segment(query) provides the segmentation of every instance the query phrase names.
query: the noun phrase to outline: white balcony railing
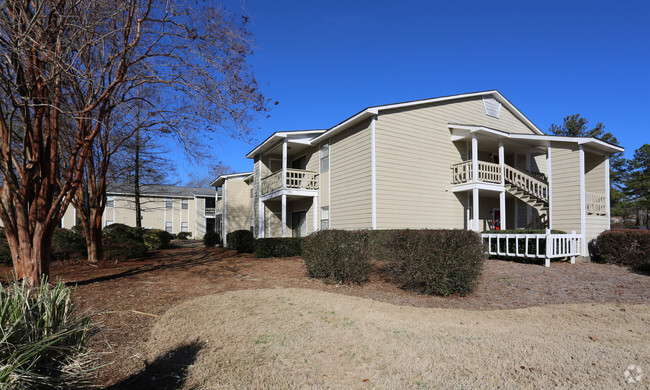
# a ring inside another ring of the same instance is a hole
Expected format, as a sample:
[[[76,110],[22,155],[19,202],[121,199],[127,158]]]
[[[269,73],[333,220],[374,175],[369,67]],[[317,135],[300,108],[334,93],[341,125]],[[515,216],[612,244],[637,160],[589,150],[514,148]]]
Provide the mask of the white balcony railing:
[[[575,263],[575,257],[581,255],[584,240],[584,236],[573,231],[571,234],[553,234],[547,229],[545,234],[497,234],[493,233],[481,234],[483,240],[489,255],[525,258],[541,258],[545,259],[545,266],[550,267],[550,259],[567,257],[571,258],[571,264]]]
[[[602,215],[607,215],[606,195],[602,193],[586,192],[586,210],[587,214]]]
[[[205,216],[215,216],[216,214],[216,208],[205,208],[205,213],[204,211]]]
[[[318,174],[315,172],[297,169],[292,169],[288,168],[286,171],[286,184],[284,188],[293,189],[318,190]],[[261,184],[262,194],[266,194],[283,188],[282,181],[282,171],[279,170],[264,178],[262,180]]]
[[[478,180],[484,182],[501,184],[501,168],[499,164],[482,161],[478,161]],[[472,161],[464,161],[462,162],[451,166],[452,172],[452,184],[461,184],[471,182],[473,181],[473,170]]]

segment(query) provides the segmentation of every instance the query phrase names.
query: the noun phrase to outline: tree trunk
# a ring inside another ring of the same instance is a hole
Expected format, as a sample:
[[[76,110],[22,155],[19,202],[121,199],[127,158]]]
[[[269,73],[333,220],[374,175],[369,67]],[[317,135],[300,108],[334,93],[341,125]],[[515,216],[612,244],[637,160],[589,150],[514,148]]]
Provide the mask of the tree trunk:
[[[49,278],[50,247],[54,230],[53,228],[44,228],[39,225],[29,241],[29,231],[24,226],[18,226],[18,236],[9,230],[5,231],[12,250],[12,254],[16,254],[13,258],[14,271],[16,280],[23,280],[28,287],[34,287],[39,285],[42,276]],[[18,239],[21,235],[24,239]]]
[[[136,138],[135,143],[134,168],[134,191],[136,218],[136,227],[141,228],[142,226],[141,201],[140,203],[140,145],[140,130],[138,126],[135,135]]]
[[[90,227],[89,226],[90,247],[88,253],[88,258],[89,262],[93,263],[97,262],[103,258],[103,254],[102,217],[103,209],[101,214],[97,209],[94,212],[95,215],[91,216]]]

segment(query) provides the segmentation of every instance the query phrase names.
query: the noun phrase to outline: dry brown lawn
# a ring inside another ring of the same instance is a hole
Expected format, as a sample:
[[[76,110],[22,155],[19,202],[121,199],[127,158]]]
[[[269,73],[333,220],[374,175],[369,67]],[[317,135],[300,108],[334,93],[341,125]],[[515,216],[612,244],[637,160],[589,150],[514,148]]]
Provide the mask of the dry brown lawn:
[[[405,307],[358,297],[308,289],[280,288],[225,292],[186,301],[170,309],[154,323],[144,354],[153,365],[168,362],[168,373],[186,388],[222,389],[247,388],[269,389],[312,388],[346,389],[351,388],[406,389],[429,388],[458,389],[464,388],[509,389],[569,388],[589,389],[648,388],[647,374],[640,383],[626,384],[624,374],[627,365],[634,364],[650,372],[650,305],[596,304],[554,305],[511,310],[478,311],[455,309]]]

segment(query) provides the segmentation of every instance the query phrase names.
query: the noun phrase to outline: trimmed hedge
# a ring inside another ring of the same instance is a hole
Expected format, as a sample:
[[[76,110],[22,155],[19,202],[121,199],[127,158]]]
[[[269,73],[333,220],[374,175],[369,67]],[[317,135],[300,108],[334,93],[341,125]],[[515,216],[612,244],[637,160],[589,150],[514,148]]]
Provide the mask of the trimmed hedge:
[[[302,245],[305,238],[260,238],[255,241],[255,245],[254,256],[258,258],[283,257],[288,257],[301,256],[302,252]]]
[[[147,247],[144,242],[145,229],[130,226],[122,224],[113,224],[103,228],[104,238],[104,260],[123,260],[142,257],[146,255]]]
[[[213,231],[209,231],[204,234],[203,238],[203,242],[206,247],[213,247],[219,244],[220,242],[220,237],[218,233]]]
[[[87,251],[86,242],[83,236],[78,234],[72,230],[61,228],[56,228],[53,234],[51,246],[51,259],[60,261],[71,260],[75,260],[87,258]]]
[[[369,237],[368,231],[322,230],[307,236],[304,241],[302,253],[308,273],[310,277],[327,279],[334,282],[362,284],[368,280],[371,271]]]
[[[143,235],[143,242],[148,250],[152,250],[163,249],[168,248],[172,237],[170,233],[164,230],[155,229],[151,229],[145,231]]]
[[[425,294],[446,296],[453,294],[465,295],[471,292],[477,285],[485,259],[482,241],[480,235],[472,231],[460,230],[428,230],[396,230],[387,232],[385,242],[387,252],[394,261],[393,271],[397,279],[404,288],[414,290]]]
[[[181,240],[186,240],[192,236],[192,233],[190,232],[181,232],[177,234],[177,238]]]
[[[253,253],[255,250],[255,239],[252,232],[248,230],[238,230],[228,233],[226,237],[228,246],[231,249],[236,250],[240,253]]]
[[[646,230],[626,229],[617,229],[602,232],[596,239],[596,260],[606,263],[616,264],[626,266],[639,271],[650,273],[650,231]]]

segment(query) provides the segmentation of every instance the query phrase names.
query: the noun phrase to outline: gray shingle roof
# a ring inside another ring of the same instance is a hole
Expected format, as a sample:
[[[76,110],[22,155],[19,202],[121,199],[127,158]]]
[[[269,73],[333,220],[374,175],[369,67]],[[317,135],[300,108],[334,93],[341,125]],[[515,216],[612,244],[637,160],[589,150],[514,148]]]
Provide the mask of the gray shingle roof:
[[[141,185],[140,189],[141,195],[180,197],[192,197],[196,196],[201,197],[214,197],[216,192],[214,188],[188,187],[164,185],[159,185]],[[107,194],[123,194],[132,195],[134,192],[133,186],[128,184],[120,183],[109,184],[107,191]]]

